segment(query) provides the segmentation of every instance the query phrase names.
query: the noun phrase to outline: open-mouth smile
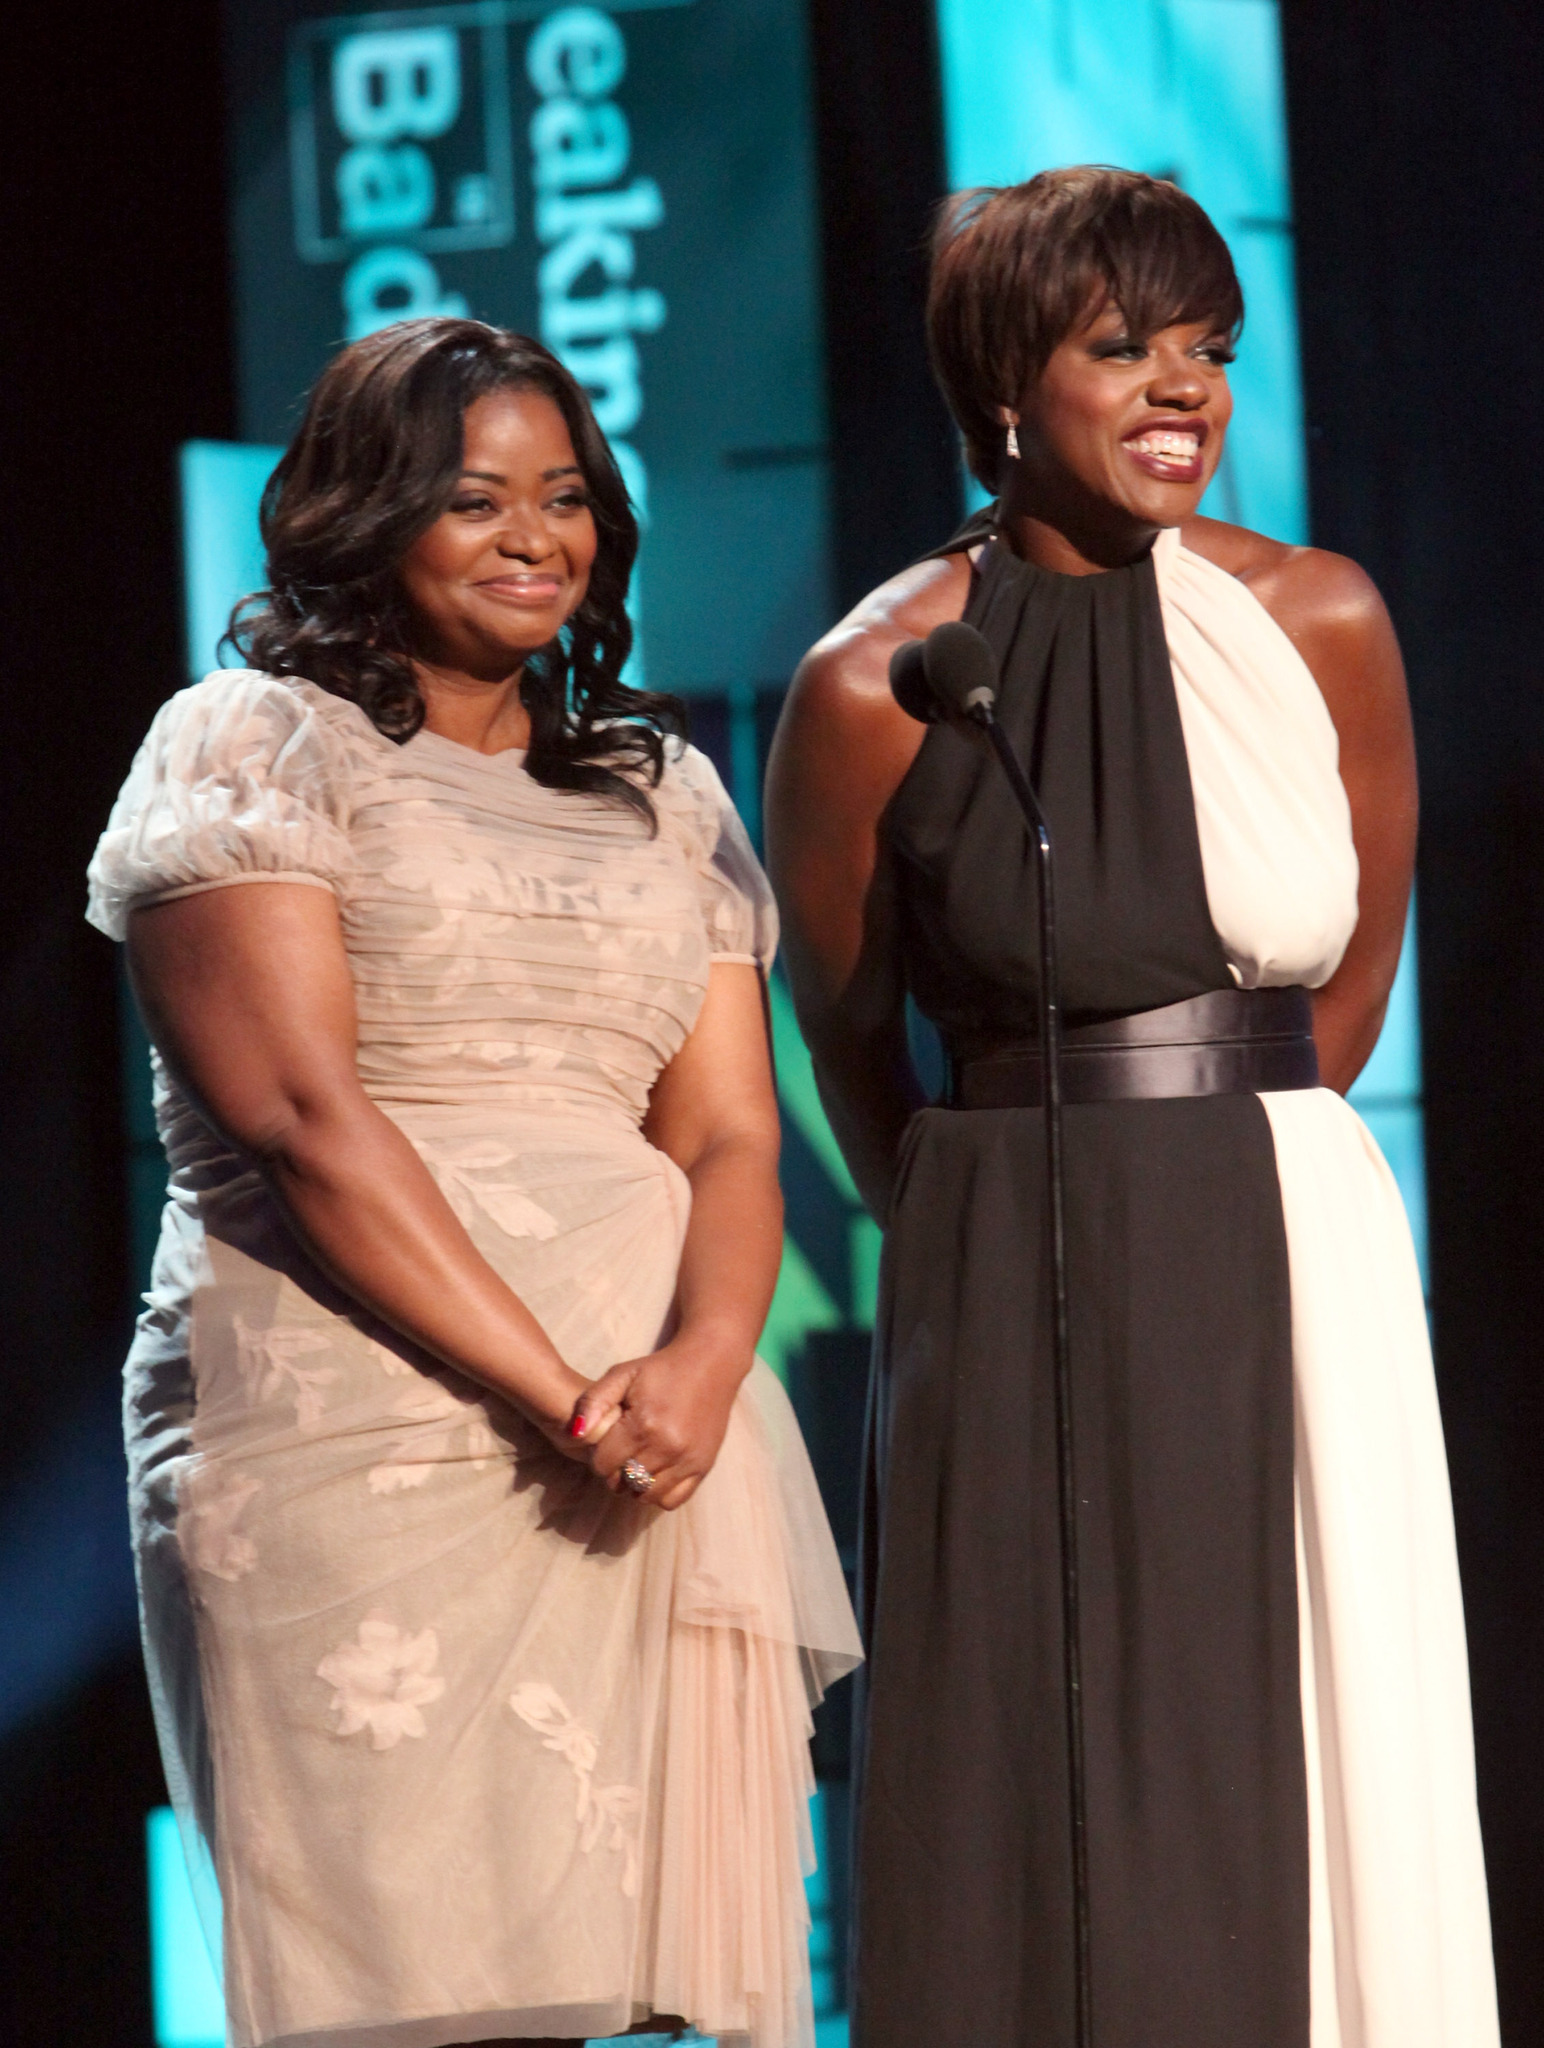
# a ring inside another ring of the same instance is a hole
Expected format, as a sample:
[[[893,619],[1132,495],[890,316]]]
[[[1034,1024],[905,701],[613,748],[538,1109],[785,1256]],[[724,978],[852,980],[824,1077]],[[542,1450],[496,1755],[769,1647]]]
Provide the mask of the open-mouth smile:
[[[1202,475],[1201,449],[1206,435],[1205,424],[1198,422],[1182,426],[1151,428],[1127,438],[1122,445],[1135,462],[1149,474],[1167,481],[1193,482]]]

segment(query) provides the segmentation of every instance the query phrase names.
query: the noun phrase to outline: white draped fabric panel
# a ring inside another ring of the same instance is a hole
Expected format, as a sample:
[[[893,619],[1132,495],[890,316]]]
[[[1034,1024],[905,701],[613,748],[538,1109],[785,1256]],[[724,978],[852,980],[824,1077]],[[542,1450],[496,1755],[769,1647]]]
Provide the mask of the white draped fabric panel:
[[[1444,1446],[1418,1269],[1398,1189],[1368,1130],[1339,1096],[1323,1090],[1263,1096],[1278,1159],[1292,1292],[1304,1721],[1310,1794],[1312,2048],[1495,2048],[1499,2040],[1486,1885],[1476,1803],[1465,1635]],[[1189,761],[1210,911],[1240,986],[1321,985],[1333,974],[1356,922],[1357,865],[1334,728],[1315,681],[1290,641],[1240,581],[1184,547],[1171,529],[1155,549],[1160,598]]]

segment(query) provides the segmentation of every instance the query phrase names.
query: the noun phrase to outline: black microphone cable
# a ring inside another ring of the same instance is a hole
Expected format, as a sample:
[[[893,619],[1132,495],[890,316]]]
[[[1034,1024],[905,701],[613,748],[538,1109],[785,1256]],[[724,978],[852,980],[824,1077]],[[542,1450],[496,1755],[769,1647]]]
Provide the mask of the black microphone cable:
[[[1074,1923],[1076,2048],[1092,2048],[1092,2015],[1085,1747],[1083,1727],[1076,1477],[1066,1263],[1065,1188],[1061,1078],[1061,1016],[1052,841],[1041,805],[995,712],[999,664],[980,631],[960,620],[936,627],[925,641],[912,641],[898,649],[889,666],[892,691],[903,711],[927,724],[945,719],[967,720],[983,732],[993,749],[1030,834],[1036,861],[1040,967],[1040,1032],[1052,1265],[1053,1373],[1060,1533],[1064,1666]]]

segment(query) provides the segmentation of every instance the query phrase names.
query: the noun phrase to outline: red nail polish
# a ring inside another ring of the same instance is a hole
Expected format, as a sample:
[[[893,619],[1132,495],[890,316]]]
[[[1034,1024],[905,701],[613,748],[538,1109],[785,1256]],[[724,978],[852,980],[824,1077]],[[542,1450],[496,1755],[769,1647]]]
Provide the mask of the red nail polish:
[[[586,1419],[582,1413],[575,1413],[568,1426],[568,1434],[575,1439],[584,1436],[587,1426]]]

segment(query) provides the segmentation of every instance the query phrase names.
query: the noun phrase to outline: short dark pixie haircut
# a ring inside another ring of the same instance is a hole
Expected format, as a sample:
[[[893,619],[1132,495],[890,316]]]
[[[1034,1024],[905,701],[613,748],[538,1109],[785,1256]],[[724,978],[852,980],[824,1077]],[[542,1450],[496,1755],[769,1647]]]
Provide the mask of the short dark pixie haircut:
[[[928,341],[934,372],[962,436],[970,471],[989,489],[997,489],[1006,439],[1001,409],[1015,410],[1055,349],[1108,301],[1117,303],[1134,337],[1144,339],[1168,326],[1204,322],[1232,342],[1243,324],[1243,296],[1227,245],[1200,204],[1171,182],[1114,167],[1091,165],[1046,171],[1020,185],[963,192],[944,205],[934,237],[927,315]]]

